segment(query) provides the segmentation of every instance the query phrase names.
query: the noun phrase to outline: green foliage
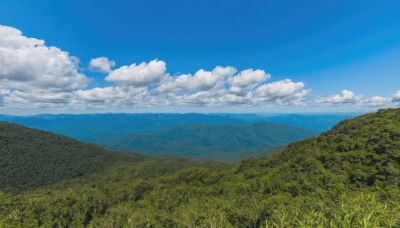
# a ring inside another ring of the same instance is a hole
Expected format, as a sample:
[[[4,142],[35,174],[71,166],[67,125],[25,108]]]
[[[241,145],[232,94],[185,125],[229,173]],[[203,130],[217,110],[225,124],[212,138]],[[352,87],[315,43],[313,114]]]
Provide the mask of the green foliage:
[[[275,211],[265,222],[267,227],[352,227],[398,227],[400,224],[400,204],[390,201],[381,202],[372,194],[357,194],[349,195],[343,194],[335,204],[331,205],[327,205],[322,201],[318,202],[307,209],[301,209],[294,205],[290,205],[283,210]]]
[[[97,145],[84,143],[75,140],[64,136],[38,130],[31,129],[18,125],[4,122],[0,122],[0,189],[10,189],[14,190],[30,188],[52,184],[62,180],[74,178],[103,169],[119,161],[128,161],[132,162],[141,161],[146,157],[135,154],[121,153],[108,151]]]
[[[243,161],[240,166],[227,165],[214,162],[198,164],[182,158],[160,159],[148,159],[139,163],[119,162],[91,174],[37,189],[17,193],[7,192],[0,193],[0,226],[9,227],[208,227],[400,227],[400,191],[399,187],[400,155],[400,109],[385,110],[344,121],[333,128],[317,137],[291,144],[280,154],[267,158],[254,158]]]

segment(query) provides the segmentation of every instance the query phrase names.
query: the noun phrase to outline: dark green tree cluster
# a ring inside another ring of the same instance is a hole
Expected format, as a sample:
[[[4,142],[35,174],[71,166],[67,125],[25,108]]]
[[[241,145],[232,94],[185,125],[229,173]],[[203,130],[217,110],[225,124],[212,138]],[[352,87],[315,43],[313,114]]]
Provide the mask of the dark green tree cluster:
[[[0,226],[13,227],[206,227],[400,227],[400,221],[400,158],[400,109],[386,109],[342,122],[329,131],[310,139],[290,144],[283,152],[272,157],[244,160],[239,167],[212,162],[200,164],[184,159],[148,159],[138,163],[126,162],[119,162],[91,174],[55,184],[17,193],[3,191],[0,195]]]
[[[23,189],[52,184],[62,180],[78,177],[90,173],[101,170],[119,161],[141,161],[146,157],[132,153],[132,154],[113,152],[108,151],[97,145],[93,144],[83,143],[65,136],[39,130],[35,130],[18,125],[4,122],[0,122],[0,189],[9,188],[14,190]]]

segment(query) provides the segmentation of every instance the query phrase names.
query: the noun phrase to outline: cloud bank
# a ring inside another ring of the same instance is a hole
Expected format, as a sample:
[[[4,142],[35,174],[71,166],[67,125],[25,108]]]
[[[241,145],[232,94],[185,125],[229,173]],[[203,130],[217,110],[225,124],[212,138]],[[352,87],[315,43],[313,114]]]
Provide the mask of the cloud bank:
[[[369,98],[365,98],[361,95],[357,95],[353,92],[348,90],[343,90],[341,93],[330,96],[324,97],[320,97],[314,100],[319,104],[329,105],[334,107],[341,106],[345,106],[355,108],[360,107],[389,108],[393,108],[400,107],[400,91],[398,91],[391,96],[392,97],[388,97],[374,96]]]
[[[86,87],[88,80],[85,75],[79,72],[78,67],[78,58],[70,56],[68,52],[60,50],[59,48],[51,46],[46,46],[43,40],[23,36],[21,31],[12,27],[4,26],[0,25],[0,84],[2,89],[12,88],[24,91],[33,90],[31,89],[62,92],[69,91],[73,91],[77,89]]]
[[[289,78],[282,80],[272,80],[270,75],[262,69],[250,69],[239,70],[232,66],[217,66],[213,69],[200,69],[193,73],[181,74],[172,74],[167,71],[167,63],[161,60],[155,59],[148,62],[136,63],[116,67],[116,62],[104,56],[91,59],[86,69],[90,71],[104,73],[104,80],[107,84],[102,87],[94,87],[90,85],[95,80],[87,77],[84,72],[85,68],[79,67],[79,60],[65,51],[53,46],[47,46],[43,40],[24,36],[20,30],[12,27],[0,25],[0,110],[6,110],[12,108],[29,109],[36,108],[46,110],[91,110],[96,109],[107,110],[111,108],[129,110],[133,111],[137,108],[158,107],[239,107],[252,107],[256,108],[267,107],[323,107],[327,106],[368,107],[398,107],[400,103],[400,91],[395,92],[391,97],[384,97],[376,96],[367,98],[348,90],[344,90],[338,94],[313,98],[311,89],[306,88],[306,83],[301,81],[294,81]]]
[[[351,91],[347,90],[343,90],[340,94],[338,94],[326,97],[319,98],[315,100],[318,103],[325,103],[338,104],[355,103],[359,102],[362,98],[362,96],[360,95],[356,95]]]

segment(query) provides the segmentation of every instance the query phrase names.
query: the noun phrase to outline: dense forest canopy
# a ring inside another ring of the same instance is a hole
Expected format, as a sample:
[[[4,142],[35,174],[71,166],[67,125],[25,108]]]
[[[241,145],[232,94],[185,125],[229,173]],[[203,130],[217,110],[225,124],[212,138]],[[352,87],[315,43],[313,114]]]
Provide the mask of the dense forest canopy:
[[[139,162],[118,162],[103,166],[101,170],[79,177],[62,181],[49,186],[41,186],[21,192],[5,191],[0,193],[0,225],[12,227],[19,226],[27,227],[31,226],[114,227],[128,226],[143,227],[261,227],[400,227],[400,124],[400,109],[386,109],[341,122],[330,130],[310,139],[289,144],[282,152],[271,157],[246,159],[238,166],[212,162],[200,164],[184,159],[173,158],[165,159],[145,159]],[[18,146],[19,141],[15,141],[13,145]]]
[[[90,173],[101,170],[119,161],[142,161],[146,156],[134,154],[122,153],[108,151],[100,146],[93,144],[83,143],[65,136],[39,130],[30,129],[19,125],[4,122],[0,122],[0,189],[8,188],[21,189],[51,184],[55,183],[62,180],[74,178]]]

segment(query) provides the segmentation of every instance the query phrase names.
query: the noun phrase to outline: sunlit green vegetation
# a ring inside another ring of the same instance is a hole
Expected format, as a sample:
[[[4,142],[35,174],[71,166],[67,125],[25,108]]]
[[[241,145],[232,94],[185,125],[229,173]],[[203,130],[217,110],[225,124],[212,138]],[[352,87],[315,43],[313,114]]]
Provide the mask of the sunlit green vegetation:
[[[21,192],[4,190],[0,194],[0,226],[11,227],[85,227],[268,227],[400,227],[400,109],[388,109],[341,122],[330,131],[310,139],[290,144],[283,152],[272,157],[247,159],[237,166],[213,162],[199,164],[185,159],[145,159],[139,162],[126,160],[103,166],[102,170],[89,173],[77,178],[64,180],[55,184],[38,187]]]

